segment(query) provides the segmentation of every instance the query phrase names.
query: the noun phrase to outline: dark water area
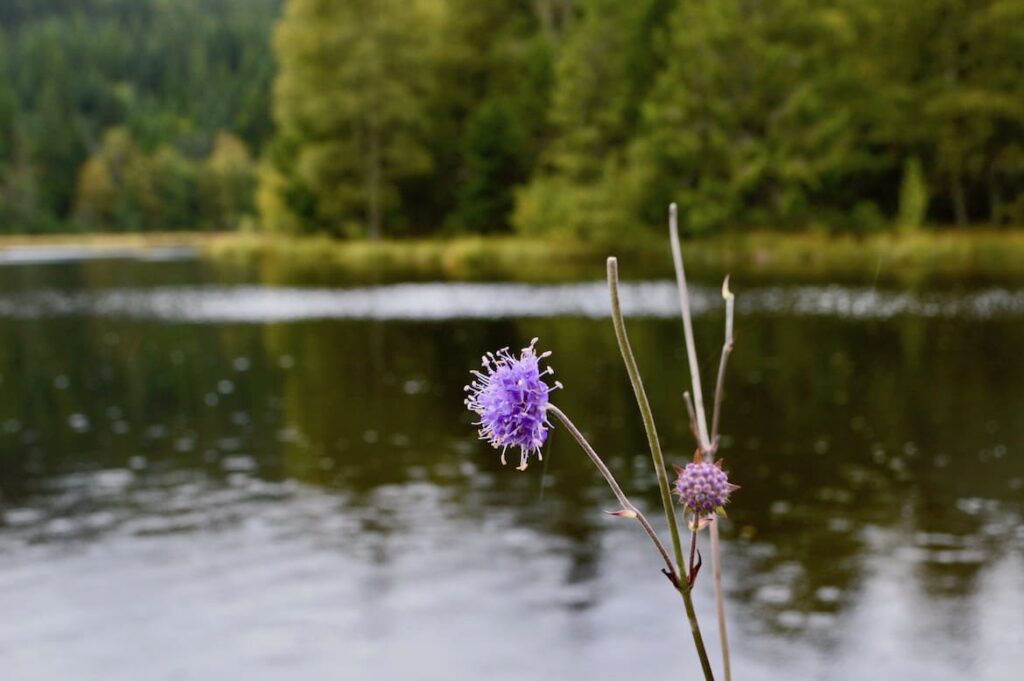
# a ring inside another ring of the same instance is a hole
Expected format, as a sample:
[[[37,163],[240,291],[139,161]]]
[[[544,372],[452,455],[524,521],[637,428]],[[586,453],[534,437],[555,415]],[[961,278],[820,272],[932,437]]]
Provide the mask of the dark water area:
[[[540,338],[564,387],[556,401],[581,427],[652,522],[662,515],[644,434],[612,333],[603,283],[551,286],[435,284],[343,289],[267,287],[186,258],[153,261],[87,260],[0,266],[0,665],[4,679],[414,679],[696,679],[699,671],[679,601],[659,573],[659,560],[636,525],[604,515],[615,499],[566,433],[556,429],[541,462],[519,474],[478,440],[462,405],[463,387],[483,352]],[[745,290],[738,272],[737,346],[729,369],[721,451],[738,491],[723,525],[724,575],[736,679],[1018,679],[1024,655],[1024,291],[997,289],[934,292],[781,286]],[[669,282],[640,282],[623,290],[629,329],[669,460],[683,464],[694,452],[681,399],[688,372]],[[713,285],[695,288],[696,337],[707,383],[718,360],[723,318]],[[710,580],[703,574],[695,596],[707,637],[716,638]]]

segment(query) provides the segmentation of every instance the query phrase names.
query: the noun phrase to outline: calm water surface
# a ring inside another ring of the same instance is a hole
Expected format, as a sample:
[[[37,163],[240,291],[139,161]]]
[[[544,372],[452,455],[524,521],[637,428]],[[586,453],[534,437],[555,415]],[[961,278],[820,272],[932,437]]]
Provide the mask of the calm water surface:
[[[653,520],[661,514],[645,440],[607,317],[604,286],[424,285],[338,289],[271,288],[173,254],[150,261],[17,257],[0,267],[0,661],[4,679],[125,681],[177,679],[508,680],[696,679],[698,670],[680,604],[658,572],[660,561],[636,527],[602,514],[615,500],[565,433],[555,432],[544,462],[518,474],[476,439],[462,406],[467,375],[483,351],[540,337],[566,389],[557,396]],[[738,680],[1018,679],[1024,658],[1024,291],[996,289],[928,292],[784,286],[744,290],[740,272],[734,284],[741,296],[723,427],[723,455],[741,486],[724,525],[724,577]],[[670,284],[646,281],[624,263],[630,330],[669,458],[680,463],[693,454],[680,399],[687,372]],[[697,338],[708,378],[720,347],[722,318],[712,287],[695,291]],[[707,577],[698,586],[697,605],[710,638],[715,624]]]

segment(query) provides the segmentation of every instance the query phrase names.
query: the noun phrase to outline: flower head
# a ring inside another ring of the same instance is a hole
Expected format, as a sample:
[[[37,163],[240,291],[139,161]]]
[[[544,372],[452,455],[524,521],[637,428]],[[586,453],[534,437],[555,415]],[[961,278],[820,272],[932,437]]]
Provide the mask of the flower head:
[[[730,493],[739,487],[729,483],[726,472],[721,468],[721,460],[713,464],[696,461],[683,468],[676,467],[678,477],[674,486],[681,503],[699,518],[704,518],[717,512],[722,513],[724,505],[728,502]]]
[[[482,358],[483,371],[472,371],[475,378],[465,389],[470,394],[465,401],[468,408],[479,416],[480,438],[488,440],[494,448],[502,448],[501,461],[505,463],[505,450],[512,445],[521,449],[519,470],[526,470],[530,452],[536,452],[541,459],[540,449],[546,440],[549,426],[546,411],[549,393],[553,388],[546,384],[543,377],[554,372],[551,368],[540,369],[540,360],[552,354],[548,352],[538,355],[535,351],[536,338],[523,350],[518,358],[510,354],[507,347],[495,353],[489,353]],[[554,387],[561,387],[556,381]]]

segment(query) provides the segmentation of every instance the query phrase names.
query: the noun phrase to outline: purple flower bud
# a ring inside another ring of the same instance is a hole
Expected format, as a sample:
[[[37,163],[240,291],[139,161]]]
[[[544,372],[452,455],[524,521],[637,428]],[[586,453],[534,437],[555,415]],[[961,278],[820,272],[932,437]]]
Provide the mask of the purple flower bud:
[[[722,507],[728,502],[730,493],[739,487],[728,482],[727,473],[722,470],[720,461],[714,464],[698,462],[688,464],[685,468],[676,467],[678,477],[675,483],[675,491],[684,507],[699,517],[704,517],[721,511]]]
[[[523,348],[518,358],[512,356],[507,348],[485,355],[482,360],[483,371],[472,371],[476,379],[465,388],[469,395],[465,402],[468,408],[480,417],[478,422],[480,438],[489,441],[493,447],[502,449],[501,462],[505,464],[505,449],[511,446],[521,448],[519,471],[526,469],[530,452],[536,452],[541,459],[540,449],[546,440],[549,426],[546,411],[549,392],[553,389],[544,382],[543,377],[554,372],[551,368],[540,370],[539,361],[552,353],[535,354],[536,338],[528,346]],[[561,387],[556,381],[554,387]]]

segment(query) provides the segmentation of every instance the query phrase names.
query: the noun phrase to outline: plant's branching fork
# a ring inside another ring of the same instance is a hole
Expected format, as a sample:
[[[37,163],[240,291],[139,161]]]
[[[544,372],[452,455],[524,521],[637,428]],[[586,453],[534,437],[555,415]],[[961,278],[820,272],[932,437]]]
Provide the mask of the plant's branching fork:
[[[680,302],[680,308],[684,330],[684,335],[693,391],[693,410],[695,414],[690,418],[696,421],[699,448],[703,453],[705,462],[713,462],[717,440],[717,430],[714,443],[708,431],[698,363],[694,340],[689,297],[678,231],[677,206],[672,202],[669,212],[670,241]],[[731,665],[721,583],[719,530],[717,522],[711,522],[710,529],[713,582],[725,681],[731,681]],[[731,352],[732,328],[732,293],[727,296],[726,344]],[[726,354],[720,364],[719,379],[716,394],[714,425],[717,429],[717,413],[721,399],[722,376],[727,358]],[[723,287],[723,295],[728,291],[727,285]],[[688,408],[690,403],[687,397]]]

